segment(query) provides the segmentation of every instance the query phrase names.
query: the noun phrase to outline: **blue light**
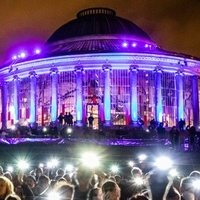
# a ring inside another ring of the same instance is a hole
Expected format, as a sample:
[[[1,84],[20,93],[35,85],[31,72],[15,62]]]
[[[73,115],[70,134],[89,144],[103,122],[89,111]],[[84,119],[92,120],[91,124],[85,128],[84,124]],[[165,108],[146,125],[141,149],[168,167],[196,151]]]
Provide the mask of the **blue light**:
[[[56,122],[57,120],[58,103],[57,95],[58,91],[57,89],[58,81],[58,75],[56,71],[54,72],[52,72],[52,96],[51,111],[51,120],[52,122]]]

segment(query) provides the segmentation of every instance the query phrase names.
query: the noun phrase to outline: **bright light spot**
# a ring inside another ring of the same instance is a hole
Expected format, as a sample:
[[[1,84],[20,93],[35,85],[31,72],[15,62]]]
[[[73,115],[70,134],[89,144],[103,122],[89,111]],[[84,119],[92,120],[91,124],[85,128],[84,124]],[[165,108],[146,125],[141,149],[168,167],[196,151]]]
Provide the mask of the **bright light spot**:
[[[37,55],[41,53],[41,50],[39,49],[35,49],[35,54],[37,54]]]
[[[147,44],[146,43],[144,47],[147,48],[150,46]]]
[[[160,157],[156,160],[155,165],[161,170],[167,170],[171,168],[173,163],[171,159],[167,157],[163,156],[161,157]]]
[[[50,168],[54,168],[58,166],[59,162],[56,158],[53,158],[47,162],[47,167]]]
[[[44,164],[43,163],[39,163],[39,167],[42,168],[44,167]]]
[[[12,173],[14,170],[13,166],[8,166],[7,168],[7,172],[8,171]]]
[[[47,128],[45,127],[43,127],[43,132],[47,132]]]
[[[24,126],[28,126],[29,123],[26,119],[23,124]]]
[[[149,129],[146,129],[146,132],[149,132]]]
[[[12,60],[16,60],[17,59],[17,55],[13,55],[12,58]]]
[[[83,153],[81,157],[81,160],[84,165],[90,168],[95,168],[100,165],[100,161],[98,155],[96,153],[90,152],[85,152],[87,153]]]
[[[122,47],[126,48],[127,46],[128,48],[128,43],[127,42],[123,42],[122,45]]]
[[[72,172],[74,170],[74,166],[70,164],[67,164],[65,168],[65,171],[70,172]]]
[[[128,164],[131,168],[132,167],[134,166],[134,162],[133,161],[129,161]]]
[[[142,154],[138,156],[138,159],[141,161],[143,161],[147,159],[147,155],[146,154]]]
[[[133,44],[132,42],[132,47],[136,47],[137,45],[138,44],[134,42]]]
[[[12,125],[11,128],[11,130],[14,130],[12,131],[16,130],[16,126],[14,125]]]
[[[111,172],[115,173],[119,172],[119,167],[116,165],[112,165],[110,169],[111,171]]]
[[[177,170],[175,169],[171,169],[169,172],[169,174],[170,176],[175,177],[179,175]]]
[[[66,134],[71,134],[73,130],[72,128],[67,128],[66,132],[68,133]]]
[[[19,58],[25,58],[26,57],[26,53],[25,52],[21,52],[19,56],[21,57]]]
[[[18,169],[19,168],[21,170],[25,170],[29,168],[29,164],[28,161],[21,159],[17,162]]]
[[[198,180],[194,180],[192,184],[192,185],[195,190],[200,190],[200,179],[196,179]]]
[[[144,183],[144,181],[142,177],[137,177],[133,179],[133,181],[136,185],[140,186],[138,185],[143,185]]]
[[[51,192],[47,195],[47,199],[50,200],[59,200],[60,199],[60,195],[58,193],[51,191],[53,192]]]

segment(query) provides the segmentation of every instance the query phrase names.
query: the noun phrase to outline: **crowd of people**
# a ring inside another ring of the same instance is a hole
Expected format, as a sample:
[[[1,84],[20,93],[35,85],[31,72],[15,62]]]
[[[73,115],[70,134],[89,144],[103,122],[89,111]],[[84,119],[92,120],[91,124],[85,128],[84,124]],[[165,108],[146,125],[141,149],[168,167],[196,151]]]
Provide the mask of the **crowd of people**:
[[[3,200],[80,200],[159,200],[200,200],[200,171],[192,171],[186,176],[175,174],[173,175],[169,173],[169,169],[161,170],[160,168],[154,167],[145,173],[146,169],[142,165],[129,167],[125,173],[121,174],[118,172],[112,172],[108,170],[92,169],[81,164],[70,171],[59,168],[48,169],[44,167],[38,167],[26,172],[17,169],[13,172],[5,171],[0,165],[0,199]]]

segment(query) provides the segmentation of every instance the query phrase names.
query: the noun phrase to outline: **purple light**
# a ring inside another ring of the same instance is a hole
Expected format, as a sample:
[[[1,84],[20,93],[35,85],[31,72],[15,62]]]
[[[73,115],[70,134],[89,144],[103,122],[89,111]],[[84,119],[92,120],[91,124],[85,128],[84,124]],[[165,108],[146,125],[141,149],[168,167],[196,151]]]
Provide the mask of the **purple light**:
[[[145,48],[148,48],[149,45],[147,44],[145,44]]]
[[[127,46],[128,48],[128,43],[127,42],[123,42],[122,45],[122,47],[126,48]]]
[[[138,44],[134,42],[133,44],[132,42],[132,47],[136,47],[137,45]]]
[[[17,55],[13,55],[12,58],[12,60],[16,60],[17,59]]]
[[[37,55],[41,53],[41,50],[39,49],[35,49],[35,54],[37,54]]]

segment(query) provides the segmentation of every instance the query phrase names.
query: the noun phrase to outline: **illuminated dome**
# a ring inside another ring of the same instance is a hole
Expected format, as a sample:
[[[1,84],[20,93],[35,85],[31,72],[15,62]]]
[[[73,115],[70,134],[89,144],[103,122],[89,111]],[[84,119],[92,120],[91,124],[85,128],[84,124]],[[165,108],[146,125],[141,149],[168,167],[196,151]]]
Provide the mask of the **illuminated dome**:
[[[87,9],[79,12],[77,15],[77,19],[75,19],[67,23],[62,26],[52,34],[52,36],[48,39],[48,43],[52,43],[74,37],[88,36],[95,35],[108,35],[121,34],[130,35],[141,38],[151,41],[150,37],[140,28],[136,25],[130,21],[117,16],[116,15],[115,11],[110,9],[104,8],[90,8],[92,9]]]

